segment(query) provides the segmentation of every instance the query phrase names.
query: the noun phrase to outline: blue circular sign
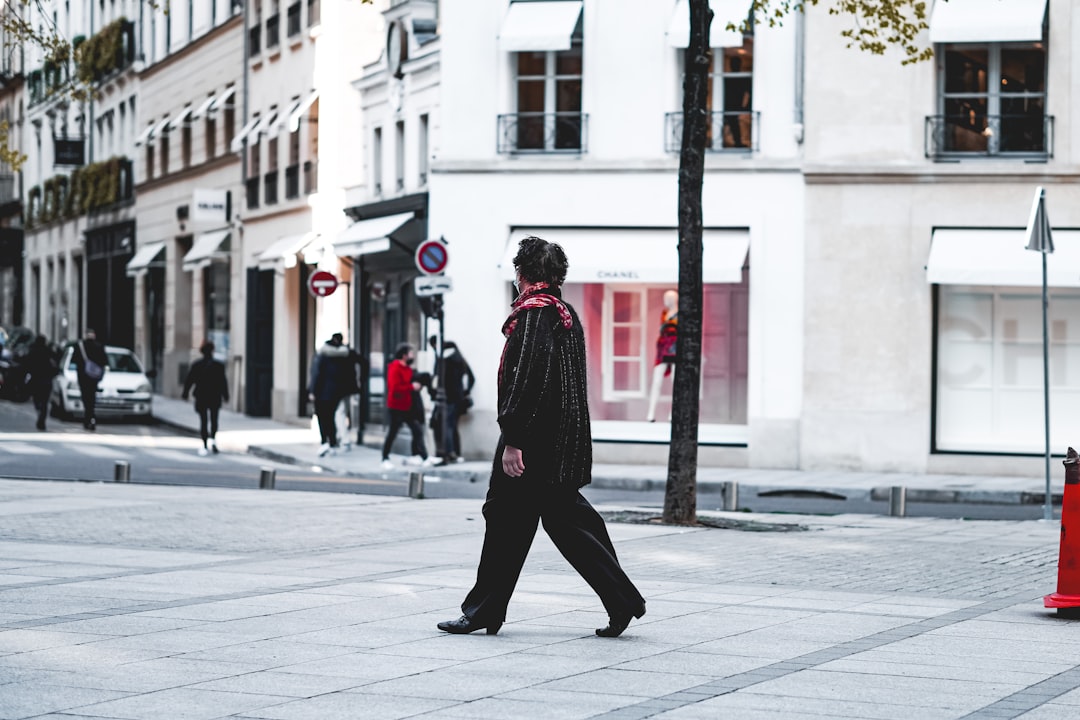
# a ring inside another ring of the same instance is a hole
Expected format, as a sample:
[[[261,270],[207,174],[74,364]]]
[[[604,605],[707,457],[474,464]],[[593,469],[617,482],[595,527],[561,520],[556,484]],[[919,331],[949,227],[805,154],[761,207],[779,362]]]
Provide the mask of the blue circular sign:
[[[428,240],[421,243],[416,252],[416,264],[419,270],[427,274],[438,274],[445,270],[448,260],[448,251],[445,244],[437,240]]]

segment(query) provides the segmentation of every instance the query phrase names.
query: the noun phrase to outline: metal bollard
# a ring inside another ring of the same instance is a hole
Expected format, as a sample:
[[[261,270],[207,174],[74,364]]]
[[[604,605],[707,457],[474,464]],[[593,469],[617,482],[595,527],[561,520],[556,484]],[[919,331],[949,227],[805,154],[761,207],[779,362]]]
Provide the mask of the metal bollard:
[[[889,492],[889,515],[895,517],[904,517],[906,514],[906,487],[898,486],[891,486]]]
[[[421,499],[424,497],[424,476],[422,472],[414,472],[409,472],[409,479],[408,494],[410,498]]]
[[[123,461],[116,461],[114,467],[114,482],[121,483],[130,483],[130,463]]]
[[[738,483],[734,481],[725,481],[722,483],[723,505],[723,511],[736,511],[738,503]]]
[[[261,467],[260,472],[259,489],[274,489],[275,486],[276,472],[273,468],[267,467]]]

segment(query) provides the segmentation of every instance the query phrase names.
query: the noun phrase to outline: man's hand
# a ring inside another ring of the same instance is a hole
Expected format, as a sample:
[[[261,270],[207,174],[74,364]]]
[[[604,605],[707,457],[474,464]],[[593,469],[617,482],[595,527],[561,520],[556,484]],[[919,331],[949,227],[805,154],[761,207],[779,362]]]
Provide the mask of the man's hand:
[[[502,458],[502,467],[505,474],[510,477],[519,477],[524,473],[525,468],[522,451],[517,448],[509,446],[505,446]]]
[[[418,391],[421,389],[422,385],[418,382],[412,382],[412,387],[414,391]]]

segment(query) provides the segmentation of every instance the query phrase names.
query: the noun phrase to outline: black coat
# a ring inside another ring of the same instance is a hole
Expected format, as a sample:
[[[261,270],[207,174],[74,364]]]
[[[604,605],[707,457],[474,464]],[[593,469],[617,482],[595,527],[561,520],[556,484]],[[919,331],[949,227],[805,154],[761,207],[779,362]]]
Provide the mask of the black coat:
[[[445,375],[442,379],[447,401],[456,404],[460,404],[471,390],[475,382],[475,377],[471,368],[459,350],[455,348],[446,354],[445,361]],[[440,362],[436,362],[435,375],[438,378],[441,371]]]
[[[194,385],[193,393],[197,406],[211,408],[220,408],[223,401],[228,401],[229,394],[225,368],[224,364],[212,358],[204,357],[192,364],[186,379],[182,395],[185,400]]]
[[[100,381],[88,377],[85,373],[85,360],[81,349],[84,348],[89,359],[96,363],[104,369],[108,369],[108,358],[103,345],[95,340],[85,339],[74,344],[72,360],[76,365],[79,384],[96,384]]]
[[[580,320],[573,308],[567,305],[572,319],[572,327],[564,328],[558,309],[553,306],[525,310],[518,317],[517,324],[507,341],[499,385],[499,423],[503,433],[495,458],[495,472],[501,472],[501,456],[505,444],[522,449],[526,477],[575,488],[591,482],[592,448],[586,377],[585,339]],[[544,290],[548,294],[560,296],[556,290]]]
[[[22,367],[27,371],[27,384],[30,394],[35,397],[47,396],[51,392],[52,380],[59,372],[57,364],[48,346],[33,344],[22,361]]]
[[[333,345],[326,342],[313,357],[308,392],[317,402],[337,402],[348,395],[358,392],[357,381],[357,373],[358,355],[345,345]]]

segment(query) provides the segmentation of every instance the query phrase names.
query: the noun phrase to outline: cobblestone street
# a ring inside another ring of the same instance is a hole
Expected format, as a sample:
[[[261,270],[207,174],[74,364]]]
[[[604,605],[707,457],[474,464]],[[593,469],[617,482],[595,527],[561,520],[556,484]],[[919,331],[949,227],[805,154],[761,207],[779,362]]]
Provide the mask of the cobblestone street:
[[[1059,527],[1041,522],[983,522],[855,516],[836,517],[724,515],[741,529],[667,527],[647,522],[609,524],[622,562],[648,600],[648,614],[614,642],[592,636],[605,617],[597,599],[540,532],[499,636],[448,636],[435,630],[436,621],[453,617],[473,578],[484,526],[478,501],[415,500],[371,496],[129,485],[3,481],[0,495],[0,718],[473,718],[716,718],[938,718],[983,717],[1068,718],[1080,713],[1080,635],[1075,624],[1044,611],[1040,596],[1055,589]]]

